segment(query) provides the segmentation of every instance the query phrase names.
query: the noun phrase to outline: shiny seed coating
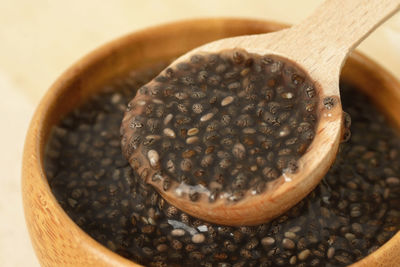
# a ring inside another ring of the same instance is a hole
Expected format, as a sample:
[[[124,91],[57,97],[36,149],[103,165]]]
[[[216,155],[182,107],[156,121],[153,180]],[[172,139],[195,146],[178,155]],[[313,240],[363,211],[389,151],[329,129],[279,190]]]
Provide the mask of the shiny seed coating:
[[[158,152],[154,150],[150,150],[148,153],[148,158],[150,162],[150,164],[152,167],[156,167],[158,165],[159,161],[159,156]]]
[[[313,107],[320,101],[311,81],[304,72],[292,63],[275,56],[269,56],[270,64],[265,64],[264,57],[236,49],[225,51],[221,54],[195,55],[197,59],[184,62],[170,68],[155,79],[155,83],[147,86],[145,91],[150,94],[142,94],[137,102],[146,102],[139,115],[134,98],[131,102],[131,118],[129,112],[130,127],[122,126],[123,138],[128,140],[123,147],[124,156],[128,159],[137,151],[143,154],[155,150],[159,157],[152,156],[151,167],[165,173],[168,180],[163,180],[163,190],[174,188],[179,184],[184,183],[203,190],[210,200],[216,195],[234,202],[239,201],[245,197],[247,193],[258,194],[264,191],[267,183],[280,177],[284,169],[290,169],[293,173],[299,170],[295,162],[305,151],[315,135],[314,131],[318,115]],[[193,201],[199,200],[202,193],[194,191],[178,194]],[[150,140],[132,139],[132,136],[161,136]],[[220,183],[219,192],[213,192],[210,184]],[[137,170],[141,165],[135,164]]]
[[[204,122],[209,120],[215,115],[212,113],[207,113],[207,114],[201,117],[200,120],[200,121]]]
[[[174,138],[176,137],[175,133],[172,129],[168,128],[165,128],[163,131],[164,134],[169,137]]]
[[[172,120],[173,116],[173,114],[168,114],[164,119],[164,124],[166,125]]]
[[[194,136],[195,137],[190,137],[186,139],[186,143],[189,144],[193,144],[197,142],[198,142],[199,138]]]
[[[199,129],[197,128],[192,128],[188,130],[187,134],[190,136],[191,136],[195,135],[199,133]]]
[[[182,229],[175,229],[171,231],[171,234],[174,236],[181,236],[185,235],[185,231]]]
[[[232,103],[234,99],[234,97],[230,96],[228,96],[224,98],[221,102],[221,106],[226,106]]]
[[[198,243],[196,244],[200,243],[203,243],[205,240],[205,236],[202,234],[197,234],[192,237],[192,242],[194,243]]]

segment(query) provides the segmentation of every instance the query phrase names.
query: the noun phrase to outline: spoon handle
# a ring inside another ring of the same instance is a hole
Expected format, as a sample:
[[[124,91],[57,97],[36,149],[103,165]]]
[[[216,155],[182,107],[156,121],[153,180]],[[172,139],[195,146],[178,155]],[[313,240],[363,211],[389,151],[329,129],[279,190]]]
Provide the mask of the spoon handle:
[[[344,55],[353,49],[363,40],[376,28],[400,9],[400,0],[327,0],[313,12],[310,17],[292,28],[293,31],[297,31],[304,34],[304,38],[298,39],[305,44],[322,44],[322,48],[334,47],[336,56],[338,52]]]
[[[377,27],[400,9],[400,0],[326,0],[305,20],[289,29],[281,31],[271,35],[264,39],[264,46],[284,55],[292,59],[307,69],[310,75],[323,84],[329,84],[328,93],[338,95],[337,83],[343,63],[346,58],[348,53],[353,49]]]

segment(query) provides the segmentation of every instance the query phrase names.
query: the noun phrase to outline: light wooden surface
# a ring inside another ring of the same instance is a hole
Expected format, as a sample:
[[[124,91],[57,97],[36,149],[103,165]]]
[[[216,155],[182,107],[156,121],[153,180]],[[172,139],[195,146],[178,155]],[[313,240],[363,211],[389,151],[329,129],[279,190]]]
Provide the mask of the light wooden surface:
[[[20,186],[20,174],[23,142],[30,119],[39,101],[54,80],[69,66],[87,52],[112,39],[135,30],[169,21],[195,17],[226,16],[234,16],[269,19],[286,22],[295,23],[306,17],[322,0],[284,0],[280,1],[264,0],[241,1],[237,0],[205,0],[201,1],[191,0],[170,0],[166,1],[156,0],[141,1],[135,0],[119,0],[109,1],[85,0],[56,1],[38,0],[1,0],[0,5],[0,100],[0,123],[2,127],[0,142],[2,149],[0,153],[0,168],[3,172],[0,182],[0,266],[39,266],[29,241],[23,216]],[[361,50],[383,65],[400,78],[400,16],[395,16],[361,45]]]

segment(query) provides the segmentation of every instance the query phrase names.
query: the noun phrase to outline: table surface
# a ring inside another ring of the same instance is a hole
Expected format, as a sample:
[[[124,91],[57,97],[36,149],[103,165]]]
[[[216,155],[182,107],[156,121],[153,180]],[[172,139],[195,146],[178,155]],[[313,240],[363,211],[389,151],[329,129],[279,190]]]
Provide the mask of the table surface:
[[[87,53],[102,44],[124,34],[156,24],[188,18],[213,17],[241,17],[266,19],[284,22],[295,23],[306,17],[323,0],[283,0],[279,1],[267,0],[251,0],[247,1],[231,0],[184,0],[149,0],[145,1],[131,0],[119,0],[109,1],[87,0],[52,1],[44,0],[0,0],[0,130],[0,168],[5,172],[0,179],[0,266],[39,266],[33,251],[25,225],[23,214],[20,185],[21,162],[24,139],[32,115],[41,98],[54,80],[70,65]],[[362,43],[359,49],[387,68],[396,76],[400,78],[400,15],[397,15],[384,24]]]

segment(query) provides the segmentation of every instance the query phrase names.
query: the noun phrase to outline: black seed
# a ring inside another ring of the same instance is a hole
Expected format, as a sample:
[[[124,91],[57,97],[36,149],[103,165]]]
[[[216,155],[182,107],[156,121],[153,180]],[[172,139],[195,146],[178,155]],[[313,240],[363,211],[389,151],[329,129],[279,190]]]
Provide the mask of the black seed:
[[[232,82],[234,83],[230,83],[228,86],[228,89],[234,91],[239,89],[240,87],[241,86],[239,82]]]
[[[191,63],[195,64],[199,64],[200,63],[204,60],[203,56],[197,55],[193,55],[190,59]]]
[[[163,190],[166,191],[170,188],[171,183],[169,178],[167,177],[165,177],[163,181]]]
[[[177,69],[182,71],[186,71],[190,69],[190,65],[188,63],[182,62],[178,64],[177,65]]]
[[[174,72],[172,68],[167,68],[165,72],[165,76],[168,78],[172,78],[174,76]]]
[[[301,85],[304,81],[305,80],[304,77],[301,76],[297,74],[293,74],[291,78],[292,78],[292,80],[293,84],[297,85]]]
[[[232,58],[234,63],[237,64],[241,64],[244,60],[244,55],[241,53],[236,51],[236,52],[233,53],[233,57]]]
[[[208,75],[207,71],[200,71],[198,75],[197,80],[201,83],[207,82],[206,81],[208,77]]]
[[[273,59],[267,56],[264,56],[261,60],[262,63],[266,65],[272,64],[273,63]]]
[[[199,193],[195,191],[189,193],[189,197],[191,201],[197,201],[199,197]]]
[[[235,77],[239,76],[239,72],[237,71],[231,71],[229,72],[228,72],[224,74],[224,78],[228,80],[230,79],[234,79]]]
[[[219,84],[221,81],[221,77],[218,75],[212,75],[214,76],[210,76],[207,80],[207,83],[213,86],[215,86],[219,85]]]
[[[323,99],[323,104],[325,107],[325,108],[329,110],[333,108],[335,104],[335,99],[332,97],[327,97]]]

